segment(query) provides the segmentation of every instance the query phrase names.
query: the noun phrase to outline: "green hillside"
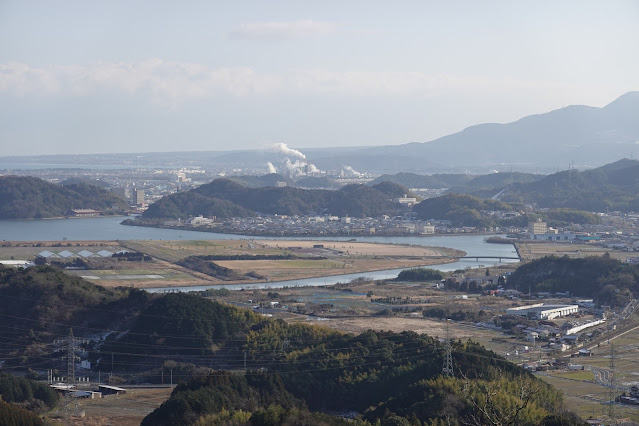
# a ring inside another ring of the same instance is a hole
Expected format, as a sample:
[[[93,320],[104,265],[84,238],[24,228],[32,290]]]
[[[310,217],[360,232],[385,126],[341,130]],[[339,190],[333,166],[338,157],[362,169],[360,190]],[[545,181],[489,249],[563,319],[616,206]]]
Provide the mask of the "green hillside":
[[[608,256],[572,259],[567,257],[548,256],[520,266],[507,281],[508,288],[529,289],[534,292],[560,292],[568,291],[576,297],[594,298],[598,304],[616,306],[622,306],[628,303],[632,297],[632,293],[639,291],[639,267],[612,259]]]
[[[482,423],[489,419],[474,406],[487,388],[492,388],[491,403],[495,415],[511,424],[542,424],[554,416],[561,416],[562,398],[560,393],[500,356],[472,342],[453,342],[453,359],[456,378],[441,377],[444,345],[436,338],[411,332],[367,332],[359,335],[345,334],[320,326],[269,319],[248,310],[207,300],[199,295],[182,293],[152,294],[134,290],[108,290],[65,275],[52,267],[35,267],[27,269],[0,268],[0,315],[3,319],[0,337],[4,343],[2,359],[14,360],[4,367],[13,370],[37,364],[40,369],[64,366],[58,354],[48,358],[54,338],[66,335],[70,326],[78,337],[103,335],[107,340],[100,344],[89,342],[90,359],[99,371],[113,371],[116,379],[155,384],[162,380],[160,366],[170,367],[181,384],[174,389],[170,399],[146,418],[144,424],[160,425],[199,424],[276,425],[280,424],[343,425],[346,421],[324,413],[358,411],[363,417],[349,424],[442,424],[460,424],[475,415]],[[36,387],[29,392],[21,379],[0,377],[0,389],[13,400],[24,401],[39,394],[45,404],[56,402]],[[515,395],[519,388],[530,392],[530,398]],[[516,414],[507,414],[511,406],[520,406]]]
[[[250,175],[228,176],[228,179],[241,185],[246,187],[255,188],[271,186],[272,187],[276,186],[277,182],[284,182],[290,186],[296,186],[293,180],[287,177],[277,173],[272,173],[261,176]]]
[[[448,188],[454,186],[462,185],[471,180],[475,176],[463,174],[445,174],[423,175],[412,173],[401,172],[394,175],[385,174],[377,178],[370,183],[372,186],[382,182],[393,182],[409,188]]]
[[[433,219],[442,220],[449,220],[456,224],[467,226],[489,226],[488,219],[481,217],[480,212],[483,210],[492,210],[509,211],[513,208],[507,204],[501,202],[488,199],[483,199],[471,195],[463,194],[447,194],[443,196],[427,199],[416,205],[413,210],[417,213],[418,217],[423,220]]]
[[[56,217],[64,216],[70,209],[92,209],[104,211],[124,211],[127,207],[125,200],[102,188],[85,183],[77,183],[64,186],[50,183],[34,177],[0,176],[0,219],[22,219]]]
[[[274,187],[248,188],[228,179],[217,179],[212,182],[187,192],[169,195],[151,205],[142,216],[143,219],[172,218],[185,218],[198,215],[215,216],[222,218],[252,216],[257,212],[269,214],[298,215],[313,213],[326,213],[338,215],[348,215],[353,217],[376,216],[383,214],[393,214],[401,207],[391,201],[397,192],[407,193],[407,189],[394,185],[384,185],[378,188],[364,185],[348,185],[336,191],[322,190],[311,190],[289,187],[278,188]]]
[[[268,321],[251,329],[247,337],[248,372],[232,375],[224,372],[216,372],[192,379],[176,388],[168,401],[146,418],[142,425],[195,424],[257,424],[310,424],[343,425],[343,419],[326,417],[317,412],[360,412],[363,417],[351,423],[355,425],[392,424],[449,424],[458,425],[474,415],[487,421],[472,404],[487,387],[493,388],[493,410],[504,413],[506,407],[518,404],[517,389],[523,384],[535,397],[519,411],[512,424],[538,425],[561,409],[562,398],[559,392],[493,353],[473,343],[454,343],[454,367],[468,379],[441,377],[443,349],[441,343],[427,336],[414,333],[368,332],[358,335],[343,334],[312,325]]]
[[[530,173],[512,172],[504,172],[502,173],[494,173],[478,176],[463,184],[454,186],[447,191],[449,193],[464,193],[485,198],[489,198],[495,195],[504,188],[514,184],[536,182],[545,176]]]
[[[50,357],[50,352],[40,344],[49,343],[58,337],[67,335],[70,328],[76,328],[76,335],[83,330],[78,327],[94,327],[100,329],[117,328],[117,323],[139,312],[151,298],[150,294],[139,290],[127,289],[112,290],[92,284],[80,278],[64,274],[61,270],[48,266],[31,267],[25,270],[0,266],[0,318],[4,327],[0,328],[0,338],[24,343],[0,345],[0,357],[8,357],[7,365],[20,365],[29,361],[28,357],[16,357],[25,353],[41,362]],[[119,310],[120,316],[114,316],[112,310]]]
[[[639,211],[639,161],[625,159],[595,169],[583,171],[573,170],[564,171],[547,176],[535,182],[515,184],[511,185],[501,198],[502,201],[532,204],[545,208],[562,207],[590,211],[604,212],[617,210],[622,211]]]

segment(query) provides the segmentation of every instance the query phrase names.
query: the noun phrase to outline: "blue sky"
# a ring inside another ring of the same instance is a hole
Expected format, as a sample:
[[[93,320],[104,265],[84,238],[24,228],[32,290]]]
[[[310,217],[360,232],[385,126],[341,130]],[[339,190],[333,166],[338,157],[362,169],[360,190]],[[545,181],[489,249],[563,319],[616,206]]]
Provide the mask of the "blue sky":
[[[602,106],[628,91],[639,89],[639,1],[443,1],[231,1],[6,1],[0,1],[0,141],[4,155],[242,149],[264,148],[278,141],[297,148],[329,146],[391,145],[417,141],[428,141],[481,122],[505,122],[573,104]]]

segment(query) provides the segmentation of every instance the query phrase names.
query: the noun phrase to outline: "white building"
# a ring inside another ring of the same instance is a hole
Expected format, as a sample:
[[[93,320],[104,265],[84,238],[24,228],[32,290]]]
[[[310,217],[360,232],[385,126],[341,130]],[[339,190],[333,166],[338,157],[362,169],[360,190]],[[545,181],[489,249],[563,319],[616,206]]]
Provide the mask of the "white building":
[[[506,310],[507,314],[522,316],[532,319],[539,320],[548,320],[572,314],[573,313],[577,313],[579,309],[579,305],[548,305],[541,303],[540,304],[530,305],[512,308]]]
[[[417,200],[415,197],[408,197],[407,194],[403,194],[403,197],[398,197],[393,199],[394,202],[404,205],[412,206],[412,205],[416,204]]]
[[[0,264],[4,265],[5,266],[10,266],[20,268],[27,268],[35,265],[32,261],[24,260],[16,260],[10,259],[12,260],[0,260]]]
[[[542,221],[541,219],[536,220],[538,221],[533,222],[529,222],[528,227],[528,233],[532,235],[539,234],[546,234],[547,230],[547,223]]]

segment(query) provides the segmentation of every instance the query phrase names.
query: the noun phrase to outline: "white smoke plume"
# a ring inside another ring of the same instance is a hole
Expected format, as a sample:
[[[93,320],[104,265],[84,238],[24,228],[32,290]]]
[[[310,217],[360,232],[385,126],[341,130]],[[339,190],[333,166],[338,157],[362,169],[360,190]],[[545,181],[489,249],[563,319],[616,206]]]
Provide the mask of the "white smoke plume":
[[[297,159],[294,163],[287,159],[286,158],[285,166],[287,169],[291,178],[302,176],[306,174],[304,170],[305,166],[306,166],[306,162],[298,160]]]
[[[348,165],[343,167],[343,174],[344,176],[353,177],[361,177],[363,174],[355,170],[350,166],[349,167]]]
[[[322,172],[313,164],[308,163],[307,172],[310,174],[316,174]]]
[[[275,143],[272,147],[272,149],[283,154],[288,156],[295,157],[305,160],[307,158],[304,154],[297,150],[290,148],[284,143]]]
[[[277,173],[277,168],[271,162],[267,162],[267,170],[269,174],[272,174]]]

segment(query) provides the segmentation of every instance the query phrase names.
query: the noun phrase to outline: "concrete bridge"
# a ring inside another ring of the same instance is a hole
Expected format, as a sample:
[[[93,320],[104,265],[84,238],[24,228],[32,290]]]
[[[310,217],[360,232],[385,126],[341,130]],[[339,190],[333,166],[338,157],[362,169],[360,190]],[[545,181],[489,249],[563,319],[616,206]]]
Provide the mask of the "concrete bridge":
[[[474,259],[475,261],[479,261],[479,259],[498,259],[500,263],[503,259],[516,260],[520,260],[520,258],[516,256],[463,256],[465,257],[460,257],[460,259]]]

